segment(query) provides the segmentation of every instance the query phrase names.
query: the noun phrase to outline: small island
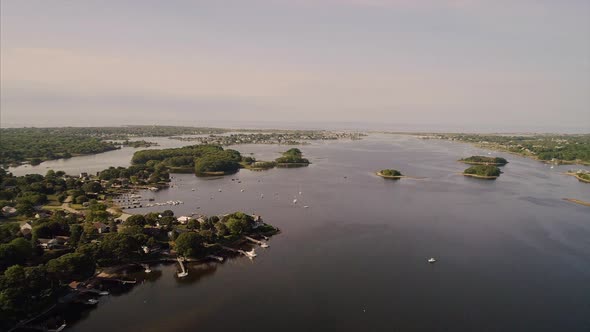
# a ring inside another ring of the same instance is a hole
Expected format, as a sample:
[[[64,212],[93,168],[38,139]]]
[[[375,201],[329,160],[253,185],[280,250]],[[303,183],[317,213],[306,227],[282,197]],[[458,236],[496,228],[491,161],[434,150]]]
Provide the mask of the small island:
[[[459,161],[467,164],[474,165],[488,165],[503,166],[507,164],[509,162],[504,158],[498,157],[476,156],[471,156],[471,157],[460,159]]]
[[[405,177],[402,173],[397,170],[393,169],[384,169],[378,172],[375,174],[383,178],[390,179],[400,179],[404,177]]]
[[[304,158],[302,152],[297,148],[292,148],[281,154],[283,155],[275,160],[277,167],[304,167],[310,164],[309,160]]]
[[[476,165],[468,168],[462,173],[465,177],[466,176],[483,179],[495,179],[499,177],[502,172],[497,166],[491,165]]]

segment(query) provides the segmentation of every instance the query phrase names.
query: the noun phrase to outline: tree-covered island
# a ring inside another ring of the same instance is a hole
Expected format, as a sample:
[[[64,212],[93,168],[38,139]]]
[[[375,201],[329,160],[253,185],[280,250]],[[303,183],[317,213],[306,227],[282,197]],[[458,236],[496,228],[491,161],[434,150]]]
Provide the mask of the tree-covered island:
[[[462,174],[466,176],[483,179],[495,179],[499,177],[502,172],[497,166],[491,165],[475,165],[466,169]]]
[[[400,171],[393,169],[384,169],[377,172],[375,173],[379,176],[388,179],[400,179],[404,177],[404,176]]]
[[[509,162],[504,158],[498,157],[476,156],[470,156],[472,157],[464,158],[460,159],[459,161],[467,164],[474,165],[488,165],[503,166],[507,164]]]
[[[310,163],[308,159],[304,158],[302,152],[297,148],[292,148],[282,153],[283,155],[275,160],[277,167],[304,167],[309,165]]]

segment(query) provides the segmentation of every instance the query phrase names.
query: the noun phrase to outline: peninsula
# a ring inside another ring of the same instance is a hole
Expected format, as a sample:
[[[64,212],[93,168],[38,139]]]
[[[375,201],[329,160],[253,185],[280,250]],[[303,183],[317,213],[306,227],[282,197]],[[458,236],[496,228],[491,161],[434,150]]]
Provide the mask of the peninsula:
[[[0,294],[2,314],[1,330],[8,330],[15,325],[25,327],[27,323],[39,315],[69,305],[91,305],[97,303],[95,297],[107,292],[113,284],[133,285],[136,281],[118,272],[130,268],[136,268],[154,262],[169,262],[181,257],[183,261],[202,262],[212,259],[222,262],[224,257],[240,254],[253,258],[255,254],[250,243],[268,247],[264,240],[280,230],[262,221],[262,217],[241,212],[209,217],[202,215],[177,216],[170,210],[133,215],[121,214],[119,204],[132,208],[141,206],[141,196],[135,193],[137,189],[157,189],[167,186],[169,175],[166,165],[153,161],[127,167],[110,168],[93,175],[83,173],[78,176],[70,176],[62,172],[49,170],[45,176],[33,174],[17,177],[0,168],[0,268]],[[135,161],[142,160],[143,153]]]

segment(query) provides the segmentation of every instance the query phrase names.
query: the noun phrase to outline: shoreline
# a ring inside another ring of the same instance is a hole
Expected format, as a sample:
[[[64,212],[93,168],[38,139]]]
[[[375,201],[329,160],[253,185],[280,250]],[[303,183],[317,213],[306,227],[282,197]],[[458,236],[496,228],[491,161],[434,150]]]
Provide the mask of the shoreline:
[[[498,163],[476,162],[472,162],[463,160],[459,160],[457,161],[465,164],[474,165],[485,165],[500,166],[504,166],[507,164],[502,163]]]
[[[577,173],[573,173],[568,172],[564,173],[562,173],[566,175],[575,177],[579,181],[585,183],[590,183],[590,180],[580,177]]]
[[[404,178],[408,178],[408,177],[403,175],[397,176],[393,176],[385,175],[380,172],[375,172],[376,175],[386,179],[393,179],[395,180]]]
[[[566,201],[581,205],[585,206],[590,207],[590,202],[588,202],[573,198],[563,198],[564,201]]]
[[[458,173],[460,174],[467,177],[480,178],[478,179],[494,180],[496,179],[500,176],[485,176],[474,174],[462,173]]]

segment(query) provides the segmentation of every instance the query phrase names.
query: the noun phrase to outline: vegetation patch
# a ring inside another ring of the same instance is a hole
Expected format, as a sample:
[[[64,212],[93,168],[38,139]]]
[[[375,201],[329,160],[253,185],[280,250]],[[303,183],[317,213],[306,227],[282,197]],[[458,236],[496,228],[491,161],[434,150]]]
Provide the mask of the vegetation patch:
[[[389,179],[399,179],[405,176],[399,171],[394,169],[383,169],[376,173],[378,176]]]
[[[292,148],[282,153],[282,156],[275,160],[277,167],[295,167],[308,166],[310,163],[308,159],[304,158],[302,152],[297,148]]]
[[[459,161],[467,164],[478,165],[491,165],[502,166],[507,164],[509,162],[504,158],[498,157],[476,156],[471,156],[471,157],[460,159]]]
[[[497,166],[491,165],[476,165],[468,168],[464,170],[463,175],[477,178],[488,179],[495,179],[500,176],[502,172]]]

